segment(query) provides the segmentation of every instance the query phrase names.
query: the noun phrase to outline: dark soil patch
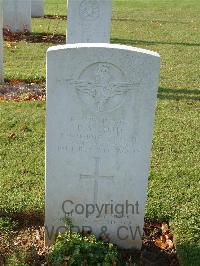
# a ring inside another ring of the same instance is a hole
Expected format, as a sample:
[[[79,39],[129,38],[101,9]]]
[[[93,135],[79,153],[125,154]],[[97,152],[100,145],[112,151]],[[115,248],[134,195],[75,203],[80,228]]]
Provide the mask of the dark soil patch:
[[[20,81],[15,80],[17,81],[12,81],[4,83],[5,84],[0,85],[0,100],[7,101],[13,100],[18,102],[23,101],[37,101],[35,100],[45,101],[46,97],[46,92],[45,83],[27,83]]]
[[[31,43],[43,43],[62,44],[66,44],[66,35],[55,34],[41,33],[34,33],[26,32],[26,31],[22,33],[13,33],[9,30],[8,29],[4,29],[3,32],[4,36],[4,40],[8,42],[18,42],[23,40],[24,41]]]
[[[67,21],[67,16],[62,15],[64,16],[60,15],[46,15],[42,18],[48,19],[52,19],[61,20]]]
[[[37,212],[39,213],[33,212],[21,212],[23,213],[14,212],[7,210],[6,213],[2,210],[0,210],[0,217],[6,219],[8,219],[13,222],[12,223],[17,225],[17,230],[21,230],[25,228],[38,226],[36,227],[38,227],[44,224],[44,213],[42,212]]]

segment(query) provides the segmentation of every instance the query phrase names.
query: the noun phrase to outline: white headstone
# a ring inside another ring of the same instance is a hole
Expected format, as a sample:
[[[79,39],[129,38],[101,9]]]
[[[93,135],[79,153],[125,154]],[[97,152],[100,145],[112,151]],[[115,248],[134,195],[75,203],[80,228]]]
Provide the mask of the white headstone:
[[[68,0],[67,38],[67,44],[78,43],[109,43],[110,37],[111,26],[112,6],[112,0]]]
[[[99,236],[103,233],[108,234],[111,241],[125,248],[141,248],[141,238],[144,222],[144,214],[151,149],[152,135],[160,62],[158,54],[147,50],[111,44],[74,44],[49,48],[47,55],[47,115],[46,138],[46,216],[45,221],[47,242],[52,240],[52,236],[64,225],[63,218],[70,216],[76,229],[91,229],[94,234]]]
[[[31,0],[4,0],[3,5],[3,10],[4,14],[3,21],[3,27],[11,31],[12,32],[18,32],[31,31]]]
[[[3,11],[2,0],[0,0],[0,83],[4,82],[3,81],[3,34],[2,30],[3,24]]]
[[[44,0],[31,0],[31,16],[34,17],[43,17],[44,15]]]

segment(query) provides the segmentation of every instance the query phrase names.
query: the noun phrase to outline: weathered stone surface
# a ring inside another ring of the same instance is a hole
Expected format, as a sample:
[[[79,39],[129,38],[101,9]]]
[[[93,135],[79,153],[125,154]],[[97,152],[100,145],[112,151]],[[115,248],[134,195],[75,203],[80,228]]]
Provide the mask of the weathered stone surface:
[[[31,31],[31,0],[14,0],[16,1],[10,0],[4,0],[3,3],[3,14],[4,12],[3,21],[3,27],[12,32],[18,32]]]
[[[34,17],[43,17],[44,15],[44,0],[31,0],[31,16]]]
[[[68,12],[67,35],[67,44],[78,43],[109,43],[110,41],[111,22],[112,10],[112,0],[68,0]]]
[[[47,116],[46,139],[46,216],[45,221],[47,242],[52,240],[52,236],[64,225],[63,218],[70,217],[76,229],[90,229],[98,236],[105,234],[115,243],[124,248],[140,248],[144,221],[144,211],[146,198],[148,174],[151,150],[152,132],[159,72],[159,54],[150,51],[126,46],[104,44],[79,44],[53,47],[48,50],[47,57]]]

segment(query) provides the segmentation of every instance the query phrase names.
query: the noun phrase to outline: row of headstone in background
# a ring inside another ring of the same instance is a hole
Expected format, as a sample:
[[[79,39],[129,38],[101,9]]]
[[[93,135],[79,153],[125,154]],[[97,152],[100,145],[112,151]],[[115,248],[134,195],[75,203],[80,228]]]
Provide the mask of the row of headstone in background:
[[[3,3],[3,28],[10,30],[12,32],[18,32],[31,31],[31,16],[34,17],[39,17],[44,16],[44,1],[42,0],[4,0]]]
[[[67,18],[68,16],[67,27],[67,44],[74,43],[109,43],[110,41],[111,22],[112,10],[112,2],[109,0],[98,0],[93,1],[89,0],[85,1],[81,0],[68,0],[67,7],[68,5],[68,11]],[[85,7],[87,2],[87,8]]]
[[[0,83],[4,82],[3,81],[3,34],[2,30],[3,24],[3,11],[2,0],[0,0]]]
[[[44,0],[31,0],[31,16],[34,17],[43,17],[44,15]]]
[[[147,50],[122,45],[108,44],[111,24],[111,0],[68,0],[68,44],[49,48],[47,54],[47,113],[46,136],[46,205],[45,212],[46,240],[49,244],[58,231],[63,231],[64,218],[71,218],[75,230],[88,230],[99,236],[109,237],[111,241],[124,248],[141,248],[144,219],[144,213],[147,191],[148,175],[150,160],[152,135],[160,61],[158,54]],[[76,42],[86,42],[77,44]]]
[[[111,1],[105,0],[101,0],[101,9],[98,9],[97,5],[99,4],[98,1],[94,1],[88,0],[86,4],[90,5],[90,9],[85,9],[85,1],[81,0],[68,0],[68,22],[67,43],[99,43],[107,43],[109,42],[111,18],[112,9],[112,5]],[[4,12],[3,27],[13,32],[18,32],[31,31],[31,17],[40,17],[44,16],[44,0],[4,0],[3,9]],[[76,7],[80,6],[80,9],[76,8]]]

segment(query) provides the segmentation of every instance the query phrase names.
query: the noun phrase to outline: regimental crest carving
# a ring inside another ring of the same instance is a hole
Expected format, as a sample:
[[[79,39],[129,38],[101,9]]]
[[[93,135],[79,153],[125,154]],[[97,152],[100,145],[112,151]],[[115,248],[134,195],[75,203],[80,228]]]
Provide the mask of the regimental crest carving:
[[[103,62],[93,64],[84,69],[77,80],[72,82],[81,101],[84,105],[88,107],[91,111],[98,112],[107,112],[112,111],[124,104],[132,91],[138,87],[139,83],[130,83],[126,81],[126,77],[122,70],[112,64]]]
[[[91,21],[89,20],[94,20],[98,18],[100,14],[100,10],[98,2],[95,0],[83,0],[80,5],[80,15],[83,19],[87,20]]]

